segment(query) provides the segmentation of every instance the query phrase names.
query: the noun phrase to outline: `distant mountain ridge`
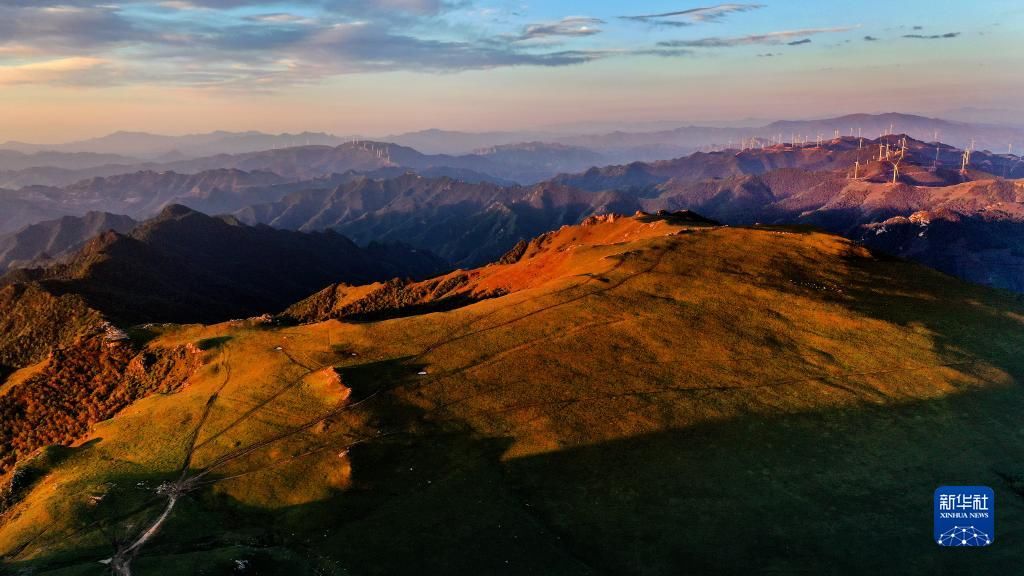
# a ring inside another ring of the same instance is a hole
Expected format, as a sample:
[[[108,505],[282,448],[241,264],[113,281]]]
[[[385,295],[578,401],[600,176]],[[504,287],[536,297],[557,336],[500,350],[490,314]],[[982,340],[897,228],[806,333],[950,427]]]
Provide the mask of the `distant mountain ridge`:
[[[231,217],[211,217],[178,204],[166,207],[157,217],[142,223],[126,234],[108,230],[86,243],[79,251],[49,267],[14,270],[0,278],[0,285],[33,284],[54,295],[74,294],[109,319],[128,324],[145,321],[210,322],[276,311],[328,284],[341,280],[360,283],[399,277],[423,277],[442,271],[447,264],[428,253],[397,245],[375,244],[362,249],[336,232],[305,233],[246,226]]]
[[[674,160],[594,168],[582,173],[562,175],[544,183],[526,187],[482,185],[410,175],[390,180],[357,179],[334,188],[294,192],[275,202],[247,207],[235,214],[243,221],[299,230],[336,229],[362,243],[379,238],[408,240],[413,245],[436,252],[460,266],[476,266],[494,260],[521,240],[598,214],[692,210],[729,224],[811,224],[908,257],[930,262],[935,259],[918,251],[908,252],[883,241],[883,234],[866,235],[862,227],[923,211],[953,211],[964,214],[990,213],[1007,203],[1020,207],[1021,197],[998,177],[1024,177],[1024,163],[1014,156],[975,152],[965,175],[960,173],[961,151],[946,145],[927,143],[897,135],[872,140],[846,137],[802,146],[781,145],[696,154]],[[1015,251],[974,264],[939,268],[970,280],[1016,290],[1024,288],[1024,279],[1017,272],[997,273],[998,266],[1017,271]],[[903,149],[899,184],[892,185],[892,165],[883,157]],[[988,234],[984,245],[997,246],[996,237]]]
[[[977,149],[1000,152],[1012,146],[1018,150],[1024,149],[1024,127],[992,124],[959,122],[904,113],[852,114],[830,118],[806,120],[781,120],[758,126],[719,126],[679,124],[670,128],[597,132],[582,130],[535,130],[473,133],[437,129],[391,135],[375,139],[344,137],[318,132],[273,135],[259,132],[216,132],[183,136],[168,136],[136,132],[119,132],[98,138],[56,145],[40,145],[12,142],[0,144],[0,171],[47,168],[80,169],[116,165],[134,167],[129,169],[182,169],[173,165],[162,168],[158,166],[195,159],[310,146],[336,147],[353,142],[383,142],[416,149],[425,155],[448,156],[467,156],[478,150],[534,142],[584,148],[606,160],[594,164],[660,160],[681,156],[695,151],[735,147],[742,140],[756,138],[766,141],[780,136],[787,140],[799,137],[812,141],[818,137],[831,138],[837,130],[840,135],[874,138],[884,133],[904,133],[923,141],[941,141],[963,149],[973,143]],[[27,164],[4,165],[3,150],[41,155]],[[0,174],[0,185],[39,183],[26,181],[27,174]],[[52,153],[90,153],[74,162],[58,160]],[[128,162],[115,156],[140,158],[146,162]],[[587,167],[565,167],[562,171],[577,171]],[[510,178],[525,183],[530,177]],[[101,162],[102,154],[115,155]],[[42,183],[71,183],[66,180]],[[553,155],[547,162],[557,161]],[[111,175],[107,172],[92,175]]]
[[[133,228],[138,222],[127,216],[103,212],[88,212],[83,217],[65,216],[59,219],[40,222],[26,227],[16,232],[0,237],[0,273],[13,266],[23,267],[42,264],[38,261],[61,257],[91,238],[109,230],[125,233]]]
[[[216,169],[194,174],[144,171],[86,179],[64,187],[32,186],[0,193],[0,209],[9,206],[30,206],[42,216],[27,221],[31,222],[68,215],[82,215],[93,211],[123,214],[139,219],[150,218],[170,203],[186,203],[195,208],[215,213],[232,211],[251,203],[274,200],[288,191],[279,191],[274,187],[287,184],[288,180],[273,173],[256,171],[249,172],[233,169]],[[0,233],[15,231],[18,222],[27,220],[12,218],[9,223],[0,218]],[[304,186],[316,186],[315,180]]]
[[[248,207],[235,213],[240,220],[252,224],[260,223],[282,228],[307,231],[330,229],[337,230],[361,243],[377,240],[402,241],[433,252],[459,266],[480,265],[497,259],[521,239],[532,237],[567,224],[575,224],[592,214],[628,210],[636,204],[623,204],[617,192],[593,193],[555,183],[507,187],[486,183],[472,184],[447,178],[425,178],[413,173],[389,180],[358,179],[329,190],[301,191],[290,194],[276,202]]]
[[[234,213],[243,222],[307,231],[335,229],[363,245],[376,240],[405,241],[463,267],[494,261],[520,240],[601,213],[690,209],[729,224],[804,223],[860,239],[860,227],[922,211],[958,210],[946,206],[938,189],[969,182],[1024,177],[1024,165],[1019,156],[975,150],[965,171],[961,171],[962,149],[894,134],[872,139],[843,136],[793,144],[747,138],[745,149],[699,152],[670,160],[611,165],[562,174],[535,185],[515,186],[493,174],[553,171],[558,165],[544,165],[544,159],[556,155],[571,164],[588,165],[595,158],[588,149],[548,143],[526,143],[488,148],[467,156],[425,155],[411,148],[380,142],[356,141],[334,146],[312,146],[206,158],[175,163],[182,171],[202,170],[193,174],[147,172],[83,181],[64,188],[29,187],[0,193],[0,203],[6,202],[20,214],[36,212],[44,220],[95,209],[146,219],[167,204],[181,203],[206,212]],[[983,265],[958,267],[960,277],[1016,289],[1019,283],[991,269],[997,259]],[[959,209],[969,215],[989,206],[983,187],[976,187],[977,201]],[[898,153],[902,156],[898,187],[891,185],[892,161]],[[873,122],[883,122],[888,116],[871,117]]]
[[[335,146],[348,139],[324,133],[305,132],[294,134],[268,134],[256,131],[238,132],[218,131],[202,134],[193,134],[181,136],[170,136],[140,132],[120,131],[105,136],[61,144],[32,144],[21,142],[8,142],[0,144],[0,149],[13,150],[28,154],[50,151],[57,152],[89,152],[105,154],[120,154],[152,160],[168,155],[186,153],[192,157],[222,154],[237,154],[262,150],[308,145],[322,145]]]
[[[25,153],[13,150],[0,149],[0,171],[14,171],[37,167],[51,167],[69,170],[77,170],[117,164],[126,165],[141,162],[138,158],[117,154],[107,154],[91,152],[73,152],[41,151],[30,153]]]

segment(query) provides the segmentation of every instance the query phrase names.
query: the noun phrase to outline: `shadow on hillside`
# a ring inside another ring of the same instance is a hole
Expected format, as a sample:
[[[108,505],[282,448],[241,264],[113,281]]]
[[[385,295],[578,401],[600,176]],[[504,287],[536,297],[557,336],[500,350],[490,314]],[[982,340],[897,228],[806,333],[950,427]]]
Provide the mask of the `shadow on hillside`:
[[[695,212],[688,210],[680,210],[674,211],[660,210],[653,214],[645,213],[636,217],[640,222],[649,223],[663,221],[671,225],[719,226],[720,222],[703,216]]]
[[[980,361],[1005,371],[1020,382],[1024,374],[1024,300],[1021,296],[966,283],[925,267],[880,255],[872,259],[853,256],[846,258],[847,267],[843,278],[844,297],[836,300],[854,311],[869,317],[904,326],[925,328],[940,354]]]
[[[399,433],[352,449],[353,487],[325,501],[273,511],[250,507],[211,491],[192,494],[138,561],[136,573],[186,574],[197,567],[218,573],[234,560],[247,560],[263,574],[602,574],[673,575],[683,573],[1011,573],[1020,564],[1016,541],[1024,536],[1024,502],[1006,479],[1024,474],[1024,444],[1018,416],[1024,409],[1024,395],[1018,386],[970,392],[929,401],[774,416],[756,415],[504,461],[511,439],[479,437],[460,422],[434,420],[431,414],[390,395],[368,405],[376,426]],[[932,541],[932,491],[943,484],[984,484],[996,489],[996,545],[976,552],[939,549]],[[381,376],[397,377],[412,385],[415,366],[399,362],[380,362],[347,369],[348,381],[366,393]],[[37,568],[91,564],[105,552],[99,546],[33,563]],[[159,482],[159,478],[118,478],[118,485]],[[117,510],[131,509],[134,499],[125,499]]]
[[[233,339],[231,336],[220,336],[216,337],[212,337],[200,340],[196,344],[197,348],[202,351],[207,351],[221,348]]]
[[[962,281],[944,273],[883,252],[857,248],[865,254],[852,252],[842,258],[843,265],[829,269],[816,268],[816,263],[794,261],[780,264],[781,277],[792,281],[786,290],[805,293],[812,292],[812,297],[845,307],[859,315],[919,330],[924,328],[938,354],[954,359],[975,360],[1001,369],[1021,382],[1024,377],[1024,296]]]
[[[404,305],[393,308],[370,312],[345,315],[342,320],[349,323],[363,323],[428,314],[432,313],[449,311],[468,306],[499,295],[480,297],[476,297],[466,294],[459,294],[454,296],[445,297],[439,300],[416,304]]]

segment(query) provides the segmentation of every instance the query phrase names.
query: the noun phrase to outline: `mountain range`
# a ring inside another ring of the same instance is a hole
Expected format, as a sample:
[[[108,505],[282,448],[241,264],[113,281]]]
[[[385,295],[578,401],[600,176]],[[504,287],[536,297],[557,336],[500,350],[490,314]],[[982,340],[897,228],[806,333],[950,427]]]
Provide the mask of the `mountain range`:
[[[884,501],[887,527],[917,526],[930,509],[905,491],[971,470],[973,481],[992,487],[1006,511],[999,528],[1007,539],[1024,528],[1014,509],[1023,493],[1020,443],[993,448],[986,438],[1012,437],[1019,431],[1024,308],[1012,295],[965,283],[922,266],[877,254],[847,239],[802,228],[723,226],[691,213],[593,217],[519,244],[497,263],[420,281],[334,284],[287,307],[284,316],[198,325],[143,325],[120,333],[70,290],[57,297],[40,283],[16,284],[2,291],[46,292],[89,327],[64,345],[21,365],[0,387],[4,482],[0,495],[0,545],[5,569],[38,573],[96,572],[114,564],[138,573],[507,574],[677,574],[688,571],[741,573],[758,564],[774,571],[830,572],[841,549],[843,568],[858,572],[1012,571],[1020,559],[1014,546],[993,546],[982,555],[938,555],[928,533],[868,529],[857,547],[848,541],[880,518],[869,502]],[[113,263],[139,242],[166,250],[177,233],[198,234],[207,250],[219,251],[210,234],[245,237],[267,267],[261,285],[268,288],[295,271],[269,254],[267,245],[299,234],[248,228],[175,207],[125,240],[101,238],[103,259]],[[75,269],[98,271],[87,249]],[[730,541],[729,554],[708,548],[707,541]],[[195,295],[217,296],[197,282]],[[208,262],[200,249],[190,267]],[[97,274],[109,283],[129,277]]]
[[[114,154],[154,161],[173,159],[183,156],[196,157],[220,154],[238,154],[263,150],[308,145],[336,146],[349,139],[322,133],[268,134],[255,131],[239,132],[216,131],[211,133],[170,136],[142,132],[120,131],[106,136],[59,144],[34,144],[10,141],[0,144],[0,149],[32,154],[47,152]]]
[[[16,170],[0,171],[0,186],[15,188],[35,186],[66,186],[83,181],[136,172],[174,172],[186,174],[229,169],[235,170],[272,172],[289,180],[303,180],[329,176],[335,173],[414,170],[424,174],[447,175],[474,181],[489,181],[503,183],[540,181],[565,171],[581,170],[606,161],[602,155],[579,147],[535,142],[487,148],[459,156],[423,154],[413,149],[385,142],[353,141],[334,146],[306,146],[265,150],[240,154],[223,154],[169,162],[152,162],[128,164],[107,164],[76,169],[62,167],[38,166]]]
[[[561,171],[578,171],[595,165],[669,159],[704,150],[736,147],[743,141],[813,141],[838,135],[874,138],[882,134],[903,133],[926,142],[941,141],[959,148],[987,149],[998,152],[1024,149],[1024,126],[958,122],[909,114],[888,113],[884,114],[856,114],[816,120],[780,121],[744,126],[671,123],[659,130],[647,124],[639,129],[604,132],[598,130],[570,129],[472,133],[446,130],[430,130],[385,136],[376,141],[418,150],[422,154],[441,157],[410,164],[407,168],[424,169],[424,165],[468,168],[523,183],[534,183]],[[104,137],[56,145],[40,145],[11,142],[0,144],[0,187],[18,187],[32,184],[65,185],[85,178],[146,169],[192,172],[204,169],[242,167],[223,157],[291,148],[333,148],[358,142],[373,143],[373,139],[336,136],[320,133],[270,135],[257,132],[219,132],[181,136],[168,136],[134,132],[119,132]],[[471,159],[445,159],[445,157],[487,156],[501,173],[466,165]],[[518,157],[526,162],[506,162],[502,155]],[[188,168],[188,162],[205,158],[197,167]]]
[[[1024,163],[1014,156],[975,152],[966,171],[960,172],[962,151],[946,145],[927,143],[896,135],[871,140],[845,137],[821,144],[760,146],[746,150],[699,153],[669,161],[594,168],[582,173],[561,175],[549,181],[522,188],[407,175],[392,179],[355,178],[334,188],[295,191],[274,202],[253,205],[234,213],[242,221],[298,230],[336,229],[362,243],[377,239],[404,240],[442,256],[458,266],[475,266],[494,260],[520,240],[602,213],[690,209],[729,224],[809,224],[850,237],[898,255],[936,264],[944,258],[929,252],[947,253],[958,245],[957,264],[938,268],[966,279],[1013,290],[1022,288],[1016,246],[1020,234],[1007,232],[1020,221],[1020,185],[1012,181],[1024,175]],[[919,213],[963,215],[950,228],[965,226],[976,215],[1001,214],[1003,226],[982,238],[984,226],[971,229],[972,242],[955,242],[940,248],[939,243],[903,248],[886,235],[893,226],[875,226],[892,218],[910,218]],[[897,153],[901,155],[899,184],[892,184],[892,162]]]
[[[305,147],[207,159],[180,166],[189,170],[228,165],[191,174],[147,171],[86,180],[62,188],[33,186],[0,193],[0,203],[9,206],[8,223],[0,222],[0,230],[15,234],[14,224],[100,210],[145,220],[172,203],[211,213],[232,213],[242,222],[303,231],[335,230],[364,245],[377,240],[403,242],[433,253],[455,266],[478,266],[498,258],[518,242],[596,214],[689,209],[728,224],[811,224],[901,256],[912,258],[969,280],[1014,290],[1021,290],[1019,250],[1020,197],[1012,180],[1024,176],[1024,163],[1016,156],[975,150],[962,171],[962,150],[897,134],[871,139],[845,136],[819,143],[775,144],[749,140],[745,149],[701,152],[671,160],[604,166],[561,175],[531,186],[519,186],[464,166],[500,172],[489,158],[497,156],[505,167],[524,165],[556,148],[549,145],[498,147],[465,157],[431,156],[391,144],[358,142],[332,147]],[[907,224],[910,220],[942,223],[943,235],[939,239]],[[594,158],[577,149],[559,148],[566,157],[584,165]],[[48,254],[45,246],[19,252],[21,262]],[[892,184],[893,164],[899,158],[899,183]],[[913,229],[917,234],[915,242],[907,242]]]

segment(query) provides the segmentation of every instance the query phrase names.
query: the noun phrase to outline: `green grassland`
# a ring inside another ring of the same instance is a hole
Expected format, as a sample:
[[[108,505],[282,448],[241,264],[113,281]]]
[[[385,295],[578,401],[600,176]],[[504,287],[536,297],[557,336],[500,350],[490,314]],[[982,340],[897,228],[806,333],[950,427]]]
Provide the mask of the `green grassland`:
[[[182,391],[141,399],[72,448],[38,456],[38,479],[0,520],[0,546],[7,570],[56,575],[103,574],[117,543],[129,540],[166,505],[154,488],[178,477],[198,478],[133,564],[135,574],[629,574],[657,576],[690,573],[1013,573],[1024,559],[1024,392],[1024,306],[1016,297],[967,285],[922,267],[879,257],[836,237],[799,229],[686,228],[668,223],[629,219],[607,224],[610,234],[557,242],[557,270],[537,271],[529,261],[508,265],[507,282],[529,276],[526,288],[454,310],[375,322],[272,326],[249,322],[161,327],[149,347],[197,344],[205,364]],[[985,550],[940,549],[931,540],[931,496],[941,484],[988,484],[997,492],[996,542]]]

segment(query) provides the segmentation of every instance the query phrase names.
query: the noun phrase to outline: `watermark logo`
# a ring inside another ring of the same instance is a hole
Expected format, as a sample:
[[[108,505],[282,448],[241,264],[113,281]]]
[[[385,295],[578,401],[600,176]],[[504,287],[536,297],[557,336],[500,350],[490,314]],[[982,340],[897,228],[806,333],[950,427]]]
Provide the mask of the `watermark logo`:
[[[990,546],[994,540],[995,495],[991,488],[984,486],[944,486],[937,489],[934,494],[934,539],[939,546]]]

